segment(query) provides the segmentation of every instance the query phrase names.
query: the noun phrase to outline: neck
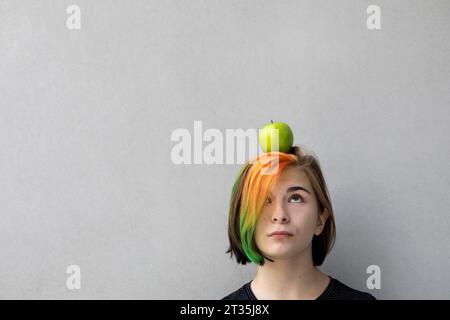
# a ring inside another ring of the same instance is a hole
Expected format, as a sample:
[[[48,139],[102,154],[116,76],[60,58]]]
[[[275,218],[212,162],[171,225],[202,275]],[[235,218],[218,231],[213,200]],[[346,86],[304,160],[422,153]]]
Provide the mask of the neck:
[[[311,251],[307,249],[306,253],[287,259],[275,259],[274,262],[266,261],[263,266],[258,266],[256,276],[251,285],[253,291],[258,299],[315,299],[325,290],[330,280],[328,276],[316,268],[313,264]]]

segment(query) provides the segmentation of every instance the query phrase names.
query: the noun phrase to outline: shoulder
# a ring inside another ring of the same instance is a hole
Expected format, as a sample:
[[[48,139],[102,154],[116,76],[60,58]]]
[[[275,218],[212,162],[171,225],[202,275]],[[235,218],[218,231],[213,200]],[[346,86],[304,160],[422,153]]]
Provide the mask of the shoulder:
[[[374,296],[367,292],[357,290],[348,286],[337,279],[330,277],[331,281],[327,289],[319,298],[323,300],[377,300]]]
[[[248,290],[249,283],[247,283],[243,285],[243,286],[224,297],[220,300],[252,300],[252,298]]]

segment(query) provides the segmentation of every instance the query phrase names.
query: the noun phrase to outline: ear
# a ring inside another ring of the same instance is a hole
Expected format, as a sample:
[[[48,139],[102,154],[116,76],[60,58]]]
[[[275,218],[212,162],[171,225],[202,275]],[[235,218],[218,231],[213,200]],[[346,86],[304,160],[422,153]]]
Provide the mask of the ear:
[[[329,216],[329,212],[327,208],[324,208],[323,212],[320,214],[318,216],[316,229],[314,234],[317,236],[319,236],[322,232],[326,222]]]

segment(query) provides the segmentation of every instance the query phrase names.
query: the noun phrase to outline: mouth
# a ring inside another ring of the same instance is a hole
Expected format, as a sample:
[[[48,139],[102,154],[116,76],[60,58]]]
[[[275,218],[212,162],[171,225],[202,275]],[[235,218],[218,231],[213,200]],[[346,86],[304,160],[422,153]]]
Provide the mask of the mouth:
[[[293,235],[289,232],[285,231],[277,231],[270,233],[269,236],[274,237],[278,237],[283,236],[288,237],[286,236],[291,236]]]

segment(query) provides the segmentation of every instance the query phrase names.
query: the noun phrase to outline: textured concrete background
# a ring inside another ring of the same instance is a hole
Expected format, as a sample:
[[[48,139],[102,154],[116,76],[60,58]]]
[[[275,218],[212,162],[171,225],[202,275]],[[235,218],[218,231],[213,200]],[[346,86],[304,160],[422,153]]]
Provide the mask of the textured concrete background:
[[[240,165],[175,165],[171,160],[171,132],[180,127],[193,132],[194,120],[201,120],[205,129],[257,129],[270,120],[289,122],[294,132],[295,142],[315,152],[320,161],[331,194],[337,222],[337,244],[321,269],[352,287],[373,293],[377,298],[450,298],[450,214],[449,130],[450,112],[450,1],[440,1],[204,1],[24,1],[0,0],[0,298],[61,299],[184,299],[219,299],[254,277],[255,265],[239,266],[224,253],[229,245],[226,230],[229,195]],[[66,286],[66,268],[73,264],[81,267],[81,289],[71,291]],[[367,267],[373,264],[381,266],[381,290],[366,289]],[[368,30],[366,8],[373,3],[381,7],[381,30]],[[66,8],[73,3],[81,8],[81,30],[68,30]]]

